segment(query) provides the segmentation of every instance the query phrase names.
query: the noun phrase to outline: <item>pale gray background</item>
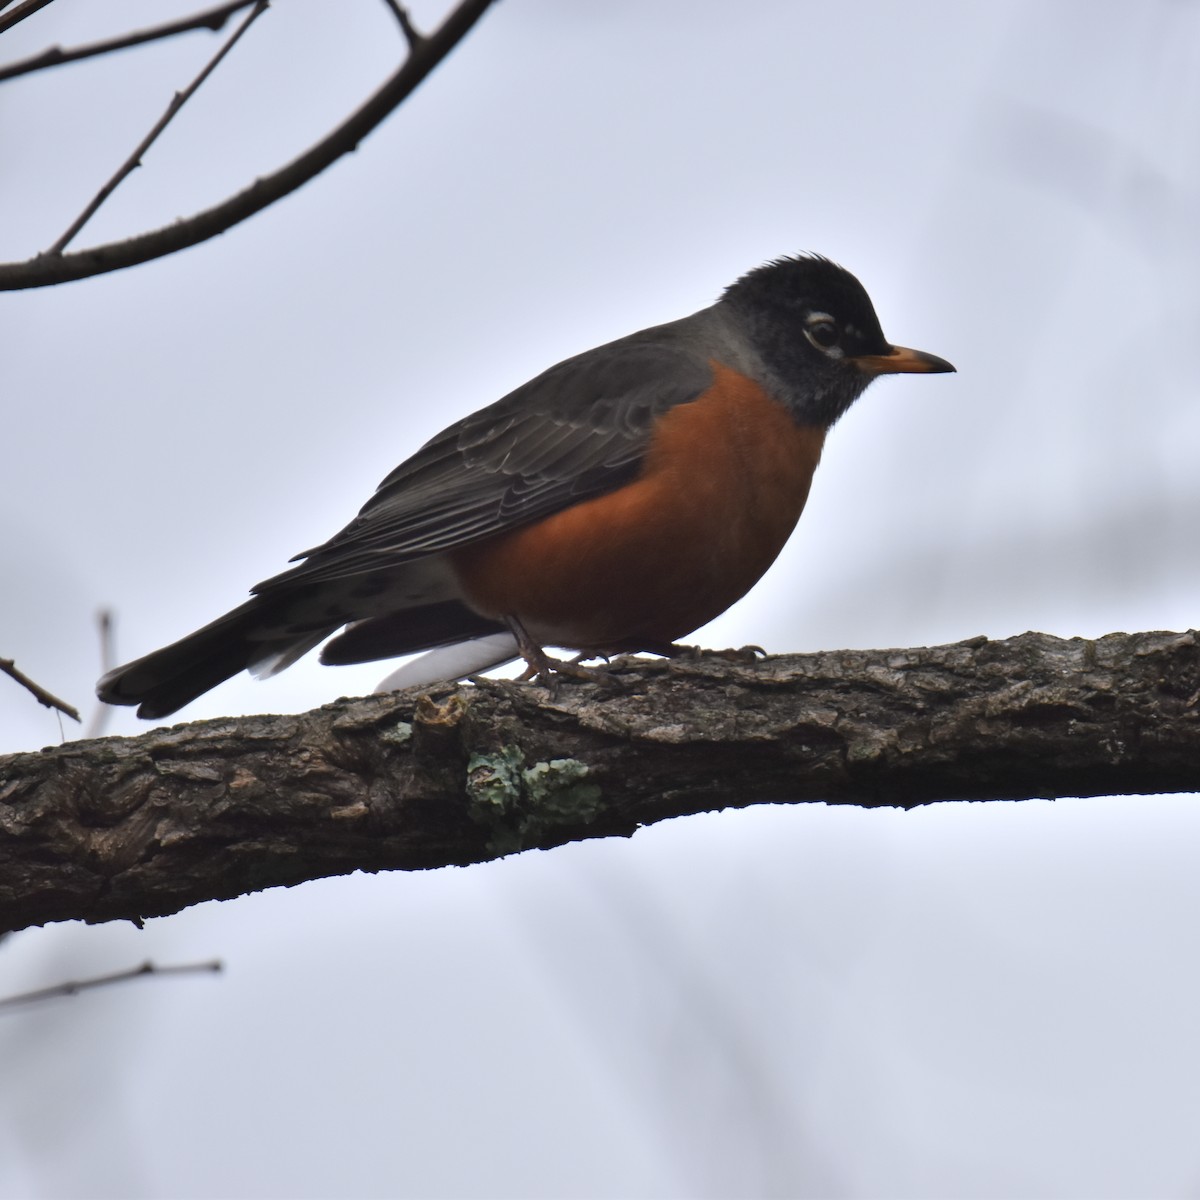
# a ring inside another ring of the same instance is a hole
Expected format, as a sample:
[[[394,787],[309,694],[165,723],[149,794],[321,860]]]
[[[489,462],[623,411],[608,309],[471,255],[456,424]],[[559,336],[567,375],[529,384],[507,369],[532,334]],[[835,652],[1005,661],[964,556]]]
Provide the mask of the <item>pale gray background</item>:
[[[360,151],[293,197],[214,242],[130,272],[0,299],[4,419],[0,651],[62,695],[86,705],[98,664],[93,609],[115,605],[123,658],[150,651],[240,602],[249,586],[342,526],[388,469],[439,428],[576,350],[704,306],[738,273],[778,253],[817,249],[861,275],[891,339],[950,357],[959,375],[881,381],[835,430],[800,529],[767,579],[697,640],[787,650],[929,643],[1036,628],[1067,636],[1197,624],[1200,8],[1184,0],[810,3],[758,0],[507,0]],[[339,879],[207,906],[134,928],[58,926],[13,937],[0,950],[3,993],[140,962],[223,956],[225,977],[153,981],[0,1016],[0,1194],[5,1197],[464,1196],[1192,1197],[1200,1195],[1199,810],[1191,797],[888,810],[763,807],[662,824],[627,841],[594,842],[459,871]],[[214,201],[307,146],[391,69],[401,41],[380,0],[277,0],[82,238],[81,246],[167,222]],[[52,241],[218,44],[200,35],[0,86],[0,259],[21,259]],[[307,663],[267,684],[237,679],[186,709],[182,718],[299,709],[371,687],[386,667],[335,671]],[[0,59],[193,10],[201,2],[62,0],[0,40]],[[0,678],[3,751],[58,742],[59,721]]]

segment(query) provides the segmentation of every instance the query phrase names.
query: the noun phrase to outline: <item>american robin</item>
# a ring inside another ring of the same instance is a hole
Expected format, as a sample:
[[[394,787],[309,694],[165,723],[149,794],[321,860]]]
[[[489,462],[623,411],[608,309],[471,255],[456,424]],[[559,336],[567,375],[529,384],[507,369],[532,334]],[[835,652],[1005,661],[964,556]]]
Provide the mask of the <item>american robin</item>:
[[[448,427],[387,476],[356,518],[330,541],[293,559],[303,562],[253,588],[252,599],[184,639],[106,674],[97,687],[103,701],[138,706],[140,717],[164,717],[243,669],[265,676],[285,668],[345,625],[320,655],[328,665],[366,662],[480,639],[487,663],[468,655],[430,674],[452,679],[521,654],[539,676],[564,665],[546,657],[542,647],[556,646],[591,654],[675,650],[674,643],[717,616],[747,592],[776,558],[802,512],[827,431],[878,374],[953,372],[946,360],[886,342],[868,295],[855,277],[822,256],[797,256],[772,261],[740,277],[713,305],[680,320],[647,329],[565,360],[498,401]]]

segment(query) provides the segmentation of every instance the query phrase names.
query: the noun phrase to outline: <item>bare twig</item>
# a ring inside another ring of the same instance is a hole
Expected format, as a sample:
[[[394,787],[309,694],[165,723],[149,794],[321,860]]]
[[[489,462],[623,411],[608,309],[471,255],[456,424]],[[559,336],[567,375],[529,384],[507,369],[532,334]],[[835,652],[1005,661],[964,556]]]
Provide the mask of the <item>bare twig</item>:
[[[99,610],[96,614],[96,619],[99,637],[100,649],[101,673],[106,674],[114,667],[114,618],[112,610],[106,608]]]
[[[114,641],[114,617],[111,609],[100,609],[96,615],[100,648],[100,675],[107,674],[115,664]],[[96,738],[103,735],[112,712],[112,706],[96,702],[84,736],[88,738]]]
[[[410,52],[415,52],[424,39],[422,35],[416,30],[406,9],[398,0],[384,0],[384,2],[392,12],[400,26],[409,48]]]
[[[77,710],[42,687],[19,670],[12,659],[0,659],[0,671],[8,675],[16,682],[27,689],[42,705],[57,710],[78,722],[80,718]]]
[[[130,156],[104,185],[85,209],[46,253],[51,256],[60,256],[63,250],[90,219],[107,198],[134,169],[141,165],[141,158],[186,102],[196,91],[257,18],[269,7],[269,0],[256,0],[255,6],[229,38],[187,88],[175,94],[163,115]]]
[[[4,32],[48,5],[52,0],[24,0],[6,16],[0,16],[0,33]]]
[[[0,998],[0,1009],[33,1003],[62,996],[71,996],[87,990],[130,981],[150,975],[170,975],[204,973],[218,973],[223,970],[223,964],[219,959],[206,962],[166,966],[158,966],[148,960],[139,966],[123,971],[79,981],[71,981],[28,992]]]
[[[169,23],[137,31],[106,40],[66,49],[57,46],[50,47],[38,54],[0,68],[0,81],[66,63],[113,52],[198,29],[220,30],[233,13],[252,4],[256,0],[227,0],[227,2],[194,15]]]
[[[218,235],[304,185],[340,157],[350,152],[406,99],[460,41],[495,0],[463,0],[435,32],[425,37],[405,62],[358,110],[317,144],[278,171],[258,179],[242,191],[211,208],[154,231],[71,254],[54,255],[42,254],[23,262],[0,264],[0,291],[49,286],[129,267],[182,250]]]

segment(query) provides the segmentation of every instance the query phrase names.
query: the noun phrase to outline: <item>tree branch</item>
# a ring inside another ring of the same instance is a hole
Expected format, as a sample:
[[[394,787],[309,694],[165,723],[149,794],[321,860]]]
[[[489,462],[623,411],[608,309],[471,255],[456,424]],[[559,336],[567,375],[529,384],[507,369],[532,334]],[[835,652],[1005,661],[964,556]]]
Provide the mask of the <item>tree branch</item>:
[[[69,981],[28,992],[8,996],[0,998],[0,1009],[12,1008],[60,997],[73,996],[85,991],[127,982],[154,975],[158,976],[222,972],[223,965],[220,959],[197,963],[160,966],[148,960],[137,967],[83,980]]]
[[[398,22],[408,45],[410,52],[415,50],[423,40],[422,35],[416,30],[406,9],[398,0],[383,0]]]
[[[9,14],[0,16],[0,33],[4,32],[48,5],[53,0],[23,0]]]
[[[46,253],[50,257],[61,256],[62,252],[123,180],[141,165],[141,158],[185,104],[204,82],[254,22],[269,6],[269,0],[256,0],[254,7],[200,72],[184,90],[174,94],[164,113],[135,149],[93,198],[82,212]]]
[[[934,648],[786,656],[739,666],[709,656],[693,662],[617,661],[612,686],[564,680],[555,698],[533,685],[504,680],[443,689],[440,701],[408,691],[345,701],[302,715],[201,722],[131,738],[84,741],[0,760],[0,930],[75,918],[95,922],[170,914],[193,903],[355,870],[420,869],[479,862],[523,849],[633,832],[664,818],[757,803],[811,801],[905,808],[936,801],[1200,791],[1200,634],[1114,634],[1094,642],[1029,633],[1003,642],[973,641]]]
[[[219,204],[174,224],[125,240],[69,254],[42,254],[24,262],[0,264],[0,291],[50,286],[136,265],[192,246],[218,235],[302,186],[340,157],[354,150],[431,72],[472,27],[495,0],[463,0],[435,32],[423,38],[401,67],[352,115],[325,138],[289,164]]]
[[[199,29],[219,31],[233,13],[256,2],[256,0],[227,0],[227,2],[186,18],[158,26],[136,31],[103,41],[65,49],[59,46],[52,46],[37,54],[0,68],[0,81],[71,62],[114,52]]]
[[[96,612],[96,618],[100,652],[99,659],[101,676],[107,674],[115,666],[114,635],[114,617],[111,609],[102,609]],[[84,736],[90,739],[102,736],[107,728],[109,718],[113,710],[112,706],[101,702],[94,702],[93,713],[87,725]]]
[[[81,720],[77,710],[42,687],[16,667],[13,659],[0,659],[0,670],[29,691],[43,706],[57,710],[77,722]]]

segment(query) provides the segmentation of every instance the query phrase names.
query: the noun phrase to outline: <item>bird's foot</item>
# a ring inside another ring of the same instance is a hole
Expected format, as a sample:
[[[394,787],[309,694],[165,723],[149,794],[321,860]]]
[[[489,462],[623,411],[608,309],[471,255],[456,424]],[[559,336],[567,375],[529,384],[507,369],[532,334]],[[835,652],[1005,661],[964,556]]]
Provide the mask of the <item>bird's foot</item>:
[[[549,655],[528,633],[518,619],[509,616],[506,621],[517,642],[518,651],[528,666],[519,678],[524,681],[533,681],[553,692],[561,678],[565,677],[588,682],[612,683],[612,676],[604,668],[592,668],[582,665],[586,659],[598,657],[608,661],[607,656],[583,653],[570,660],[562,660]]]
[[[606,666],[611,662],[611,655],[607,653],[592,651],[581,651],[570,660],[570,665],[580,665],[592,659],[601,659]]]
[[[593,668],[582,665],[579,659],[564,660],[548,655],[540,647],[536,647],[536,653],[521,653],[527,664],[526,669],[519,678],[524,681],[533,681],[545,686],[553,686],[562,677],[594,682],[608,682],[613,677],[602,667]]]

